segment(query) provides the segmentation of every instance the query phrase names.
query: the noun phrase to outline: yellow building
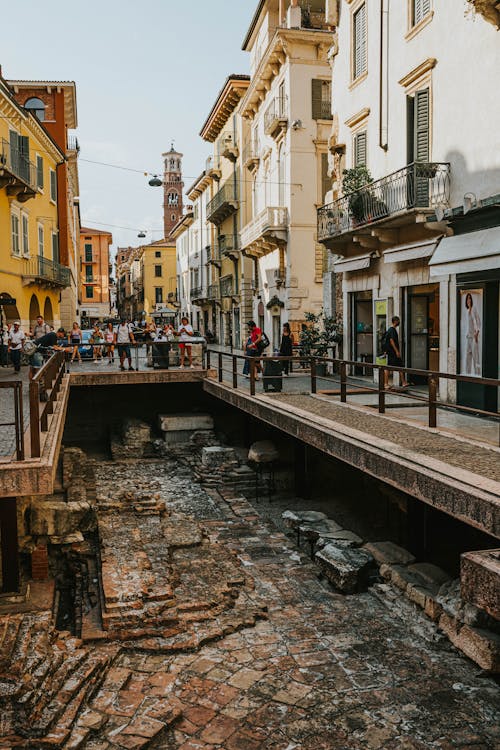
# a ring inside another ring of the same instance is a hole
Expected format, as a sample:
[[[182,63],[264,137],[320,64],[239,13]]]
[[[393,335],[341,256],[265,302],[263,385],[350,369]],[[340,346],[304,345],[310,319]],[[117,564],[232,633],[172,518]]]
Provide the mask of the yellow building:
[[[56,327],[60,325],[60,298],[62,290],[71,284],[69,268],[60,264],[57,194],[57,166],[65,161],[64,155],[33,113],[18,104],[5,80],[0,77],[0,298],[14,300],[15,304],[2,304],[3,319],[8,321],[19,319],[24,330],[28,331],[40,313],[46,321]]]
[[[140,268],[139,283],[142,283],[142,294],[139,298],[137,313],[138,319],[145,318],[150,321],[154,313],[163,310],[173,310],[176,299],[177,278],[176,273],[176,249],[175,240],[168,239],[155,242],[143,247],[140,262]]]

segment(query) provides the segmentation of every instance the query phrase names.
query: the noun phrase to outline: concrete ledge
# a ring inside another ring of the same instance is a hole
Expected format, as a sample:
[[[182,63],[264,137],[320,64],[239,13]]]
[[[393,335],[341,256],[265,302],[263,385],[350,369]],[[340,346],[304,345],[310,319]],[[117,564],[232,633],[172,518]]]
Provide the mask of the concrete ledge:
[[[294,409],[287,403],[282,409],[265,396],[253,397],[219,383],[206,379],[203,387],[206,392],[277,428],[319,450],[361,470],[464,522],[500,539],[500,484],[466,471],[412,451],[406,446],[400,446],[380,438],[375,445],[373,435],[355,430],[300,409]],[[383,435],[383,422],[380,429]]]
[[[209,375],[209,371],[205,369],[174,369],[164,370],[136,371],[132,372],[126,371],[79,372],[75,371],[71,371],[70,376],[70,382],[71,386],[99,386],[122,385],[136,385],[143,384],[200,382],[206,379]]]

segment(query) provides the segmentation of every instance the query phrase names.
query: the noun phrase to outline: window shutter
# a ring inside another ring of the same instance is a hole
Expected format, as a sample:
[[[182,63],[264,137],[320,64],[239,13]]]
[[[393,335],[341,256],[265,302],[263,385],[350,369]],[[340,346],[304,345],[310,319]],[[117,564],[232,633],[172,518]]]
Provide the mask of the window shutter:
[[[44,184],[43,157],[37,156],[36,166],[37,168],[37,188],[43,189]]]
[[[26,136],[18,136],[19,160],[19,166],[20,174],[25,181],[31,184],[30,175],[29,150],[29,138]]]
[[[430,14],[431,6],[431,0],[413,0],[413,25],[415,25],[422,21],[429,12]]]
[[[59,263],[59,250],[58,235],[54,232],[52,235],[52,258],[55,263]]]
[[[331,190],[331,180],[328,171],[328,154],[321,154],[321,191],[320,202],[324,203],[325,196],[327,192]]]
[[[52,170],[50,172],[50,184],[51,198],[55,203],[57,199],[57,191],[56,172]]]
[[[18,141],[19,137],[17,133],[11,130],[10,133],[10,162],[11,166],[15,171],[19,171],[19,145]]]
[[[429,88],[421,91],[417,91],[415,95],[415,101],[414,106],[415,110],[414,117],[414,136],[415,140],[414,147],[414,160],[417,162],[428,162],[430,158],[429,150],[430,146],[429,131],[430,118],[429,117]]]
[[[312,118],[316,120],[321,119],[321,109],[322,99],[321,95],[322,89],[322,81],[318,79],[312,79]]]
[[[367,135],[366,130],[357,134],[354,139],[354,165],[355,167],[367,164]]]
[[[354,58],[353,63],[354,71],[354,79],[355,79],[365,72],[367,67],[366,52],[366,4],[363,4],[354,15]]]

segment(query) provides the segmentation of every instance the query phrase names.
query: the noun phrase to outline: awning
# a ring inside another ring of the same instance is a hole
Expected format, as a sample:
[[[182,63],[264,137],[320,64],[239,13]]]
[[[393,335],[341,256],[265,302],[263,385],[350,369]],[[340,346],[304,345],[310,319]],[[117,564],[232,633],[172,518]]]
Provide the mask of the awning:
[[[427,240],[403,245],[385,250],[383,254],[385,263],[392,263],[415,260],[421,258],[426,258],[432,256],[439,241],[435,238],[431,241]]]
[[[349,271],[355,271],[365,269],[370,266],[373,255],[371,252],[366,254],[349,258],[340,259],[334,262],[333,266],[335,274]]]
[[[441,241],[430,262],[430,276],[438,276],[461,273],[466,273],[500,268],[500,227],[495,227],[446,238]]]

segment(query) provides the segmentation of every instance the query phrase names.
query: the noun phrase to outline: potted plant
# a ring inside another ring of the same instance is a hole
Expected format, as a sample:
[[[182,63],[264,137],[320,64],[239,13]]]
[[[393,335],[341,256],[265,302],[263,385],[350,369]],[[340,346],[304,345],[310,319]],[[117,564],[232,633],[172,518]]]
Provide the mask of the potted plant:
[[[319,314],[308,312],[304,314],[306,322],[301,332],[299,342],[302,356],[312,356],[323,357],[328,356],[331,352],[333,345],[338,344],[342,341],[342,322],[339,316],[327,316],[322,312]],[[318,374],[323,375],[326,373],[326,363],[318,363],[317,368]]]
[[[366,217],[366,208],[365,210],[366,197],[371,192],[363,188],[372,183],[373,179],[366,165],[359,165],[350,169],[343,169],[342,189],[343,193],[348,199],[349,210],[355,224],[362,222]]]

